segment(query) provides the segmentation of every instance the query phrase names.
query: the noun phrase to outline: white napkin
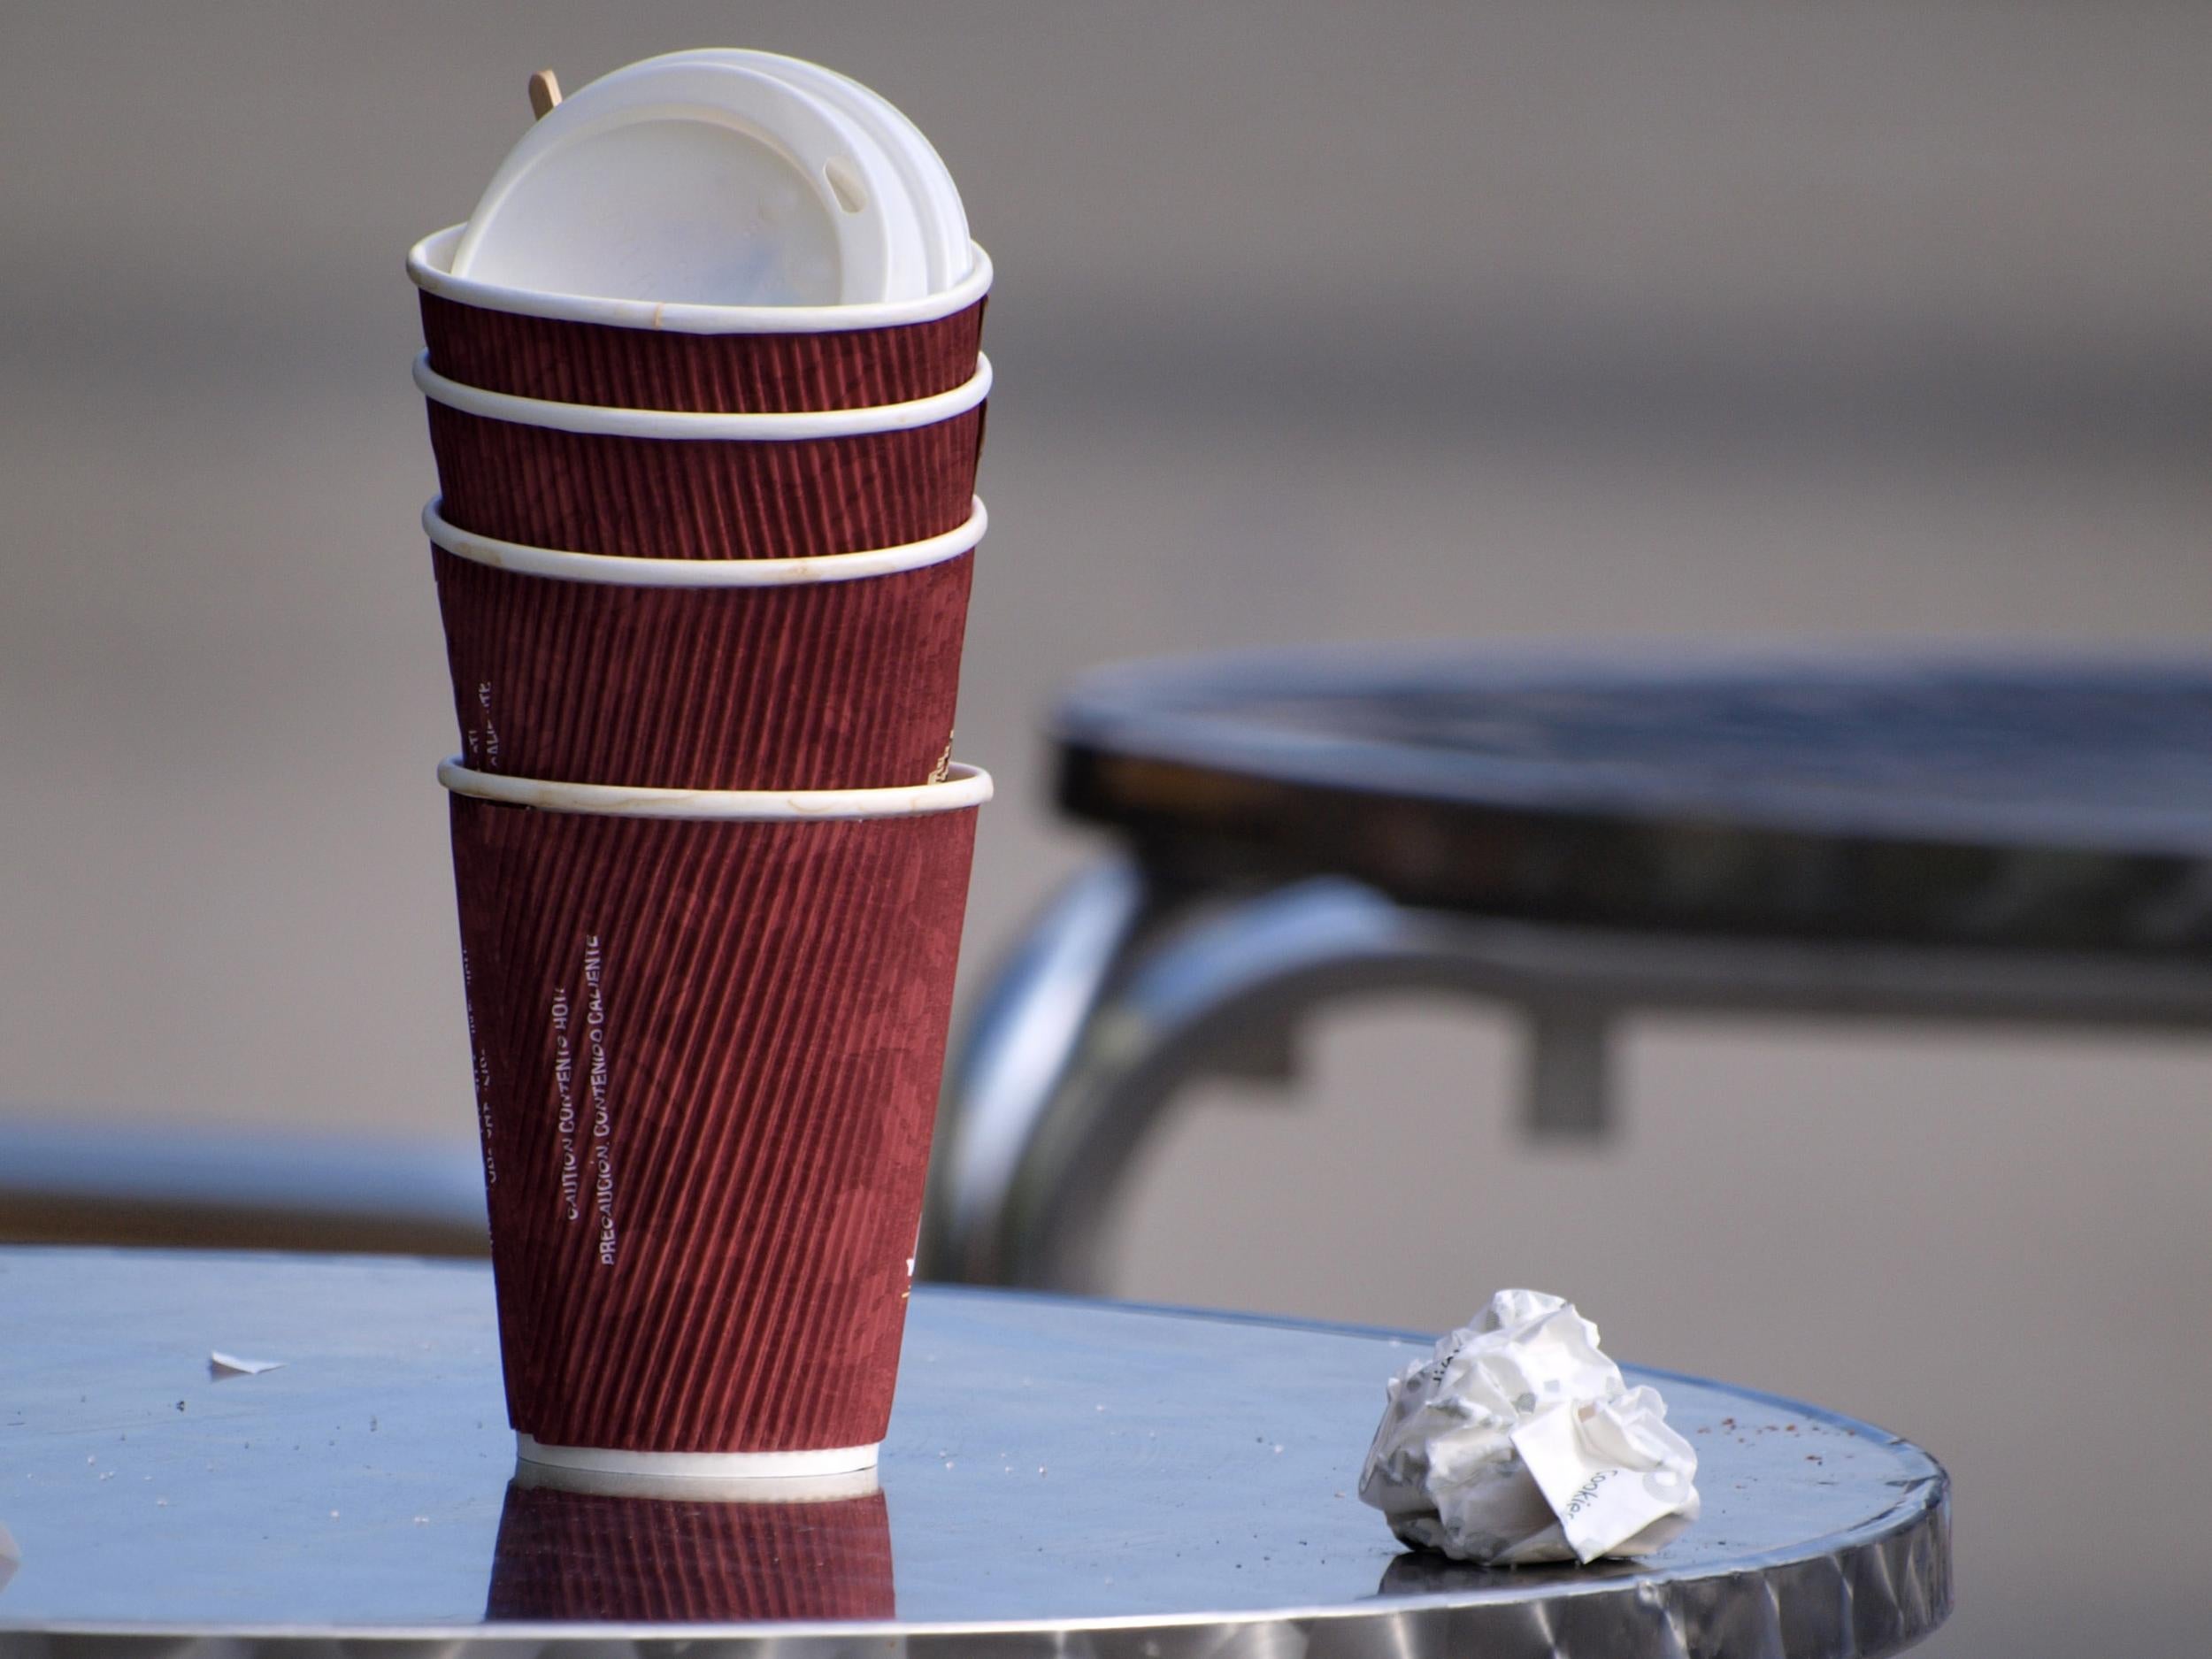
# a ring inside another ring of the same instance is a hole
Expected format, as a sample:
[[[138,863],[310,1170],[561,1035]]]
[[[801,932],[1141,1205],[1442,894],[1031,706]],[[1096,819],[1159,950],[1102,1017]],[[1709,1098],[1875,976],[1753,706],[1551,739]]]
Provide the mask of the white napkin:
[[[1680,1534],[1699,1514],[1694,1449],[1665,1423],[1665,1405],[1655,1388],[1627,1388],[1617,1366],[1599,1349],[1597,1328],[1560,1298],[1529,1290],[1503,1290],[1472,1324],[1440,1340],[1429,1359],[1414,1363],[1388,1385],[1385,1412],[1362,1471],[1360,1497],[1383,1512],[1399,1539],[1473,1563],[1510,1565],[1650,1554]]]

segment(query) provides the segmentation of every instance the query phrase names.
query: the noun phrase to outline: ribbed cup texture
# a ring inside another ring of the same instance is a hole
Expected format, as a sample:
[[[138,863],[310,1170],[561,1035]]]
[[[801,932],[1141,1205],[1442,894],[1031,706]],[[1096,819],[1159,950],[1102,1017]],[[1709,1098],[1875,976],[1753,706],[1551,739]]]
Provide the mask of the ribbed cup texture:
[[[984,422],[982,407],[928,426],[886,433],[793,442],[636,438],[572,434],[476,417],[432,401],[427,407],[446,520],[480,534],[548,549],[638,557],[728,559],[818,556],[903,545],[952,532],[969,518]]]
[[[464,962],[487,1175],[503,1360],[512,1425],[550,1445],[657,1451],[819,1450],[879,1442],[890,1412],[972,849],[973,809],[892,818],[748,823],[619,818],[504,807],[456,795],[449,808]]]
[[[517,1484],[509,1486],[498,1532],[486,1610],[487,1619],[686,1622],[886,1619],[895,1615],[894,1569],[887,1504],[881,1492],[849,1499],[770,1503],[726,1503],[578,1494]]]
[[[984,301],[941,319],[884,328],[804,334],[696,334],[525,316],[472,306],[423,291],[420,296],[423,332],[434,370],[465,385],[549,401],[618,407],[705,412],[780,412],[838,410],[908,402],[954,390],[974,374],[980,345]]]
[[[555,780],[721,789],[810,789],[910,786],[932,781],[950,751],[973,554],[902,572],[842,582],[766,588],[644,588],[550,579],[484,565],[432,548],[465,762],[476,770]]]

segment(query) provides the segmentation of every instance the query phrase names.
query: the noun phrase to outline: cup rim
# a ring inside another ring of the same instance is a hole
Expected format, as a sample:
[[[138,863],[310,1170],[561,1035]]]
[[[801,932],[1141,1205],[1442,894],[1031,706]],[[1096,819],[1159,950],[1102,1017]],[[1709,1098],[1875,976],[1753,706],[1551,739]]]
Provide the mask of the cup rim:
[[[437,780],[452,794],[494,803],[582,815],[722,821],[807,821],[908,818],[976,808],[993,798],[991,776],[979,767],[952,762],[944,781],[915,786],[807,791],[719,791],[564,782],[483,772],[467,767],[457,755],[439,764]]]
[[[992,388],[993,373],[988,357],[979,352],[976,373],[952,390],[907,402],[841,410],[740,413],[636,409],[556,402],[488,390],[452,380],[431,367],[426,349],[415,356],[412,373],[416,387],[430,400],[470,415],[514,424],[579,434],[692,441],[796,442],[911,430],[956,418],[983,403]]]
[[[735,306],[652,302],[536,291],[455,276],[437,262],[449,259],[467,226],[459,223],[426,235],[410,249],[405,261],[409,276],[419,288],[459,304],[512,314],[655,332],[695,334],[789,334],[853,332],[935,321],[959,313],[982,300],[990,288],[994,269],[987,251],[972,239],[972,265],[966,276],[942,291],[916,299],[818,306]]]
[[[505,541],[458,528],[442,518],[441,496],[425,504],[421,526],[434,545],[454,556],[486,566],[550,580],[643,588],[785,588],[863,580],[926,568],[971,552],[982,540],[989,524],[984,502],[974,496],[971,517],[954,531],[915,542],[878,549],[780,558],[695,560],[644,557],[552,549]]]

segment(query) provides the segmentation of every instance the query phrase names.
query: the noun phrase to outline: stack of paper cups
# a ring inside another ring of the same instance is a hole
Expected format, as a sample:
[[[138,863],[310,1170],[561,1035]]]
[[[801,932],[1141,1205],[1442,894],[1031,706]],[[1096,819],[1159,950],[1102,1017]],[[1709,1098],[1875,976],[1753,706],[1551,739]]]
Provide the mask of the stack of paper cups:
[[[872,1465],[890,1409],[984,773],[950,757],[971,570],[987,518],[973,490],[991,371],[978,345],[990,271],[935,152],[882,98],[824,69],[760,53],[699,52],[646,61],[587,86],[535,125],[503,165],[470,219],[411,250],[428,348],[418,360],[442,493],[426,510],[463,749],[445,767],[509,1409],[525,1460],[580,1471],[682,1478],[817,1477]]]

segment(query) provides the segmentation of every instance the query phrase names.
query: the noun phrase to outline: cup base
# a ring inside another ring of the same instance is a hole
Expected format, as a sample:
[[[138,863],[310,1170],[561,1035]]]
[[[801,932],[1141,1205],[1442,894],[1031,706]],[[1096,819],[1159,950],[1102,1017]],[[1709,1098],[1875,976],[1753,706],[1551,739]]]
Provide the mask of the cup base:
[[[511,1480],[514,1488],[605,1497],[691,1502],[783,1505],[841,1502],[871,1496],[880,1490],[879,1470],[875,1466],[828,1475],[757,1475],[649,1474],[576,1468],[518,1460]]]
[[[872,1470],[877,1465],[880,1442],[838,1448],[732,1453],[657,1452],[542,1444],[527,1432],[517,1433],[518,1457],[521,1462],[573,1471],[614,1475],[745,1479],[832,1476]]]

